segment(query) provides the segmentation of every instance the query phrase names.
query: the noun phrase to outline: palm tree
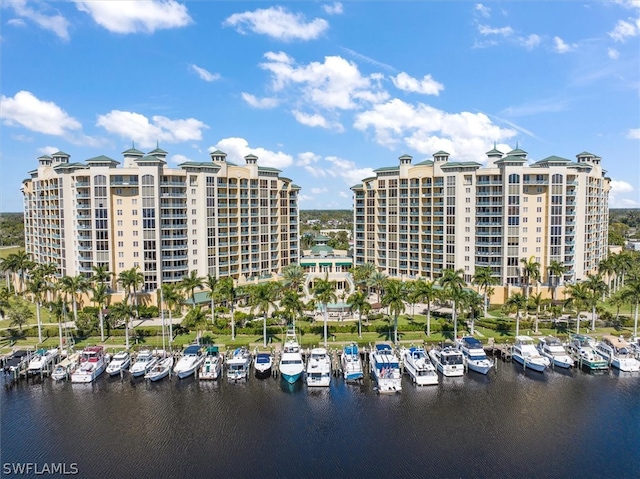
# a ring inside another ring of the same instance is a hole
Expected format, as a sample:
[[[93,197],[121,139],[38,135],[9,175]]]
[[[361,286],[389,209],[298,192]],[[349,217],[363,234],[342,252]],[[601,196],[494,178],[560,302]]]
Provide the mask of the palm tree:
[[[135,313],[135,309],[130,305],[126,302],[119,302],[113,305],[112,305],[109,311],[110,316],[111,316],[117,320],[124,321],[125,323],[125,335],[126,347],[127,351],[130,348],[129,335],[130,322]]]
[[[496,285],[500,282],[499,278],[496,276],[494,276],[492,268],[487,266],[488,267],[480,267],[476,268],[475,272],[471,281],[484,291],[484,317],[487,317],[488,313],[488,290],[491,286]]]
[[[518,337],[519,333],[520,311],[526,308],[527,304],[527,299],[522,293],[516,292],[509,297],[505,303],[506,306],[510,307],[515,308],[516,312],[516,329],[515,336]]]
[[[387,275],[380,271],[374,271],[369,277],[366,284],[370,287],[374,288],[376,290],[378,299],[377,300],[378,304],[381,300],[380,298],[381,296],[381,291],[384,287],[386,283],[387,279]]]
[[[71,297],[73,306],[74,322],[77,322],[78,317],[77,306],[77,301],[76,297],[78,293],[83,293],[87,292],[89,288],[89,284],[86,278],[81,275],[62,277],[60,281],[61,289],[65,294],[69,294]]]
[[[0,289],[0,318],[4,319],[10,306],[10,301],[11,293],[9,287],[2,286]]]
[[[419,302],[425,302],[427,305],[427,336],[430,336],[431,304],[437,297],[438,292],[433,281],[428,281],[421,279],[416,282],[414,288],[414,293]]]
[[[324,346],[327,347],[328,326],[327,325],[328,316],[327,305],[331,302],[337,302],[337,297],[335,292],[336,282],[328,280],[328,273],[323,280],[319,278],[314,281],[313,294],[316,299],[323,306],[324,328]]]
[[[235,287],[233,278],[229,277],[221,279],[218,285],[218,290],[220,297],[227,301],[229,304],[231,319],[231,336],[232,341],[235,341],[235,327],[234,308],[236,303],[237,297],[237,291]]]
[[[476,291],[469,289],[462,289],[462,299],[461,303],[465,309],[469,311],[470,317],[471,318],[470,325],[470,331],[471,335],[475,334],[475,329],[474,331],[476,313],[482,310],[483,296],[479,295]]]
[[[634,322],[634,337],[638,337],[638,322],[639,316],[640,294],[640,277],[636,277],[629,281],[628,281],[626,285],[622,291],[622,298],[629,303],[635,305]]]
[[[382,297],[382,305],[388,307],[389,311],[389,314],[393,314],[394,320],[394,344],[397,344],[398,340],[397,334],[398,326],[398,318],[399,314],[405,311],[404,299],[406,296],[404,285],[401,281],[395,280],[388,280],[384,288],[384,294]]]
[[[12,272],[12,260],[9,256],[4,258],[0,258],[0,270],[5,276],[6,285],[6,289],[10,291],[11,289],[11,283],[10,279]]]
[[[556,301],[556,296],[557,288],[562,277],[566,270],[566,267],[561,263],[557,261],[553,260],[548,266],[549,280],[549,285],[551,289],[551,295],[553,300]]]
[[[52,314],[58,324],[59,328],[59,346],[62,351],[63,348],[63,343],[62,322],[64,317],[66,323],[67,306],[65,301],[62,297],[58,297],[57,299],[49,303],[49,306]]]
[[[129,296],[133,295],[135,307],[138,308],[137,293],[138,288],[144,283],[144,276],[142,272],[138,271],[137,266],[119,273],[118,280],[126,292],[125,299],[125,303],[128,303]]]
[[[358,311],[358,332],[359,338],[362,338],[362,313],[368,308],[370,309],[371,305],[367,300],[367,295],[361,291],[356,291],[350,295],[347,299],[347,303],[351,308],[352,311]]]
[[[206,313],[202,310],[200,306],[198,306],[189,310],[189,311],[185,316],[183,320],[182,325],[189,328],[194,327],[196,328],[196,339],[199,343],[201,337],[200,332],[200,327],[206,323]]]
[[[604,277],[606,277],[606,283],[608,287],[609,297],[610,297],[612,292],[615,292],[613,286],[612,288],[612,283],[611,278],[615,271],[615,267],[614,262],[612,257],[608,257],[605,259],[600,261],[598,265],[598,273]]]
[[[253,286],[250,290],[249,300],[251,307],[251,311],[257,310],[263,317],[263,346],[267,348],[267,318],[270,307],[276,308],[275,303],[275,291],[273,285],[270,283],[261,283]]]
[[[26,304],[22,301],[16,301],[11,307],[9,315],[11,319],[10,327],[19,326],[20,332],[22,332],[23,325],[28,324],[33,318],[33,313]]]
[[[525,258],[521,258],[520,262],[522,263],[523,267],[522,274],[523,272],[524,294],[525,298],[527,298],[529,293],[529,287],[532,280],[536,281],[540,280],[540,263],[536,261],[532,255],[529,259]]]
[[[42,276],[46,283],[46,291],[49,302],[52,298],[51,294],[54,290],[54,282],[55,276],[58,271],[58,265],[51,263],[47,263],[43,264],[38,264],[36,271]]]
[[[173,325],[172,314],[173,310],[179,305],[181,305],[182,298],[179,292],[177,285],[174,283],[164,283],[161,285],[162,293],[165,305],[169,313],[169,345],[171,346],[173,340],[173,336],[172,325]]]
[[[300,295],[297,290],[289,289],[285,290],[281,300],[280,301],[280,307],[284,309],[288,317],[295,323],[295,319],[296,315],[301,317],[303,310],[303,304],[300,298]]]
[[[454,339],[457,338],[457,302],[460,298],[460,293],[465,285],[465,282],[463,278],[465,272],[461,269],[457,270],[449,269],[445,269],[442,276],[439,280],[445,296],[453,301],[452,315],[454,330]]]
[[[14,291],[16,295],[24,290],[22,289],[26,272],[35,266],[35,263],[30,259],[30,255],[23,250],[17,251],[19,252],[9,254],[3,262],[2,267],[5,272],[8,272],[17,277],[17,285]]]
[[[606,284],[603,280],[600,274],[596,275],[588,275],[585,283],[586,287],[590,290],[590,304],[592,308],[592,330],[595,330],[596,326],[596,308],[597,302],[599,297],[605,294],[608,288]]]
[[[94,284],[103,283],[107,283],[110,289],[110,285],[112,274],[108,269],[108,265],[103,264],[96,266],[92,266],[93,274],[91,280]]]
[[[93,294],[91,300],[96,304],[98,308],[98,312],[100,327],[101,342],[104,342],[105,338],[104,331],[104,318],[103,309],[107,306],[108,300],[111,297],[108,293],[108,286],[103,282],[96,282],[92,288],[91,287]]]
[[[39,273],[34,275],[29,279],[28,286],[28,291],[33,295],[36,306],[36,312],[38,335],[38,342],[42,344],[42,334],[41,309],[43,297],[43,293],[47,290],[47,283],[43,277]]]
[[[197,288],[201,290],[203,289],[205,279],[201,277],[198,277],[196,270],[192,270],[188,276],[184,276],[181,281],[180,284],[183,289],[191,294],[192,305],[192,309],[195,308],[195,289]]]
[[[282,268],[282,273],[284,286],[293,290],[297,292],[305,281],[306,275],[303,267],[296,263],[292,263]]]
[[[538,293],[536,294],[532,294],[529,298],[529,304],[536,309],[535,332],[535,333],[539,333],[539,319],[540,309],[544,302],[545,301],[542,296],[542,293]]]
[[[376,272],[377,269],[374,263],[369,262],[359,265],[355,266],[351,268],[351,272],[353,277],[354,282],[358,289],[365,290],[367,289],[367,283],[372,274]]]
[[[205,286],[210,290],[206,293],[210,299],[210,305],[212,322],[215,322],[215,299],[217,292],[218,281],[219,281],[217,277],[213,275],[207,275],[205,282]]]
[[[565,301],[565,306],[571,307],[576,309],[577,319],[576,333],[580,334],[580,313],[586,305],[590,304],[590,292],[585,283],[577,283],[568,285],[564,293],[569,296]]]

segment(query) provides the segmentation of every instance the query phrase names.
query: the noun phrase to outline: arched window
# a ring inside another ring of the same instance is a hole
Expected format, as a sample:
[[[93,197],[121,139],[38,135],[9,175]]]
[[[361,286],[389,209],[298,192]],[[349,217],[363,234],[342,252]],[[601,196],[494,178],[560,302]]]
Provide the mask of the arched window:
[[[509,174],[508,182],[511,184],[519,184],[520,182],[520,175],[516,174],[511,174],[510,176]]]
[[[552,184],[562,184],[563,182],[563,176],[560,174],[554,174],[552,177]]]
[[[153,175],[143,175],[142,178],[142,185],[154,185],[154,179]]]

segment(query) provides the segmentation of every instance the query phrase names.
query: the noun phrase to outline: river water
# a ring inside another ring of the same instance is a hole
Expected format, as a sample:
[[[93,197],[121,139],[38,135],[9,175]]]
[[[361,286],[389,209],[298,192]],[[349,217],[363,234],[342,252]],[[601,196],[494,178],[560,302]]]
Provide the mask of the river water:
[[[15,464],[34,463],[41,473],[47,464],[60,464],[83,478],[347,478],[636,478],[640,477],[640,375],[615,373],[593,375],[579,371],[538,373],[521,370],[520,365],[500,362],[497,370],[486,377],[470,372],[462,378],[442,378],[438,386],[416,388],[405,378],[401,395],[377,395],[368,379],[361,385],[350,385],[335,377],[329,389],[311,390],[300,383],[290,387],[279,378],[249,379],[247,383],[206,382],[191,378],[150,383],[140,380],[100,377],[94,385],[59,383],[48,380],[1,386],[1,460],[5,477],[29,477],[8,472]]]

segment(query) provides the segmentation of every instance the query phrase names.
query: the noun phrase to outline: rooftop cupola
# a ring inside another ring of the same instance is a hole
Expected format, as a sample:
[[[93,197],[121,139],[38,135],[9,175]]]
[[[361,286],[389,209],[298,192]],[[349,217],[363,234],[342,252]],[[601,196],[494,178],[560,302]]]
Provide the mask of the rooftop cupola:
[[[409,154],[405,154],[401,156],[400,155],[399,160],[401,165],[410,165],[412,161],[412,156],[408,155]]]
[[[256,165],[257,163],[258,157],[252,154],[250,154],[244,157],[247,165]]]
[[[492,149],[486,152],[487,157],[490,159],[502,158],[503,157],[503,153],[496,148],[496,144],[494,141],[494,145]]]
[[[526,159],[526,158],[528,154],[527,152],[519,148],[518,143],[517,143],[515,149],[507,153],[508,156],[512,156],[513,157]]]
[[[577,159],[577,162],[581,164],[590,163],[590,164],[599,165],[601,161],[601,158],[591,153],[585,151],[576,155]]]
[[[145,156],[143,152],[135,148],[135,145],[132,141],[132,147],[122,152],[124,160],[124,167],[131,167],[135,166],[134,161]]]
[[[51,155],[52,163],[54,165],[65,163],[69,162],[70,155],[64,152],[60,151],[56,152]]]
[[[40,166],[50,166],[52,162],[52,158],[50,156],[46,155],[43,155],[39,157],[38,160]]]
[[[165,161],[168,154],[168,152],[164,150],[159,147],[159,142],[157,142],[156,148],[148,153],[149,156],[153,156],[157,158]]]
[[[442,163],[447,162],[450,155],[450,154],[444,151],[441,150],[433,154],[434,162],[435,163]]]
[[[211,151],[210,155],[212,162],[217,163],[226,162],[226,160],[227,154],[219,150],[216,150],[212,152]]]

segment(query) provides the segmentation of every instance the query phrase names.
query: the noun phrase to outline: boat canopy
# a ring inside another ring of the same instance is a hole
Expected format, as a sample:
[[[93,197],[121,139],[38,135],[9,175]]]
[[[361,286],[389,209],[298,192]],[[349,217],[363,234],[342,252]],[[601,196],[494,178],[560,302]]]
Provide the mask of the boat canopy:
[[[463,338],[463,340],[469,348],[482,348],[482,343],[476,338],[469,336],[467,336]]]
[[[266,353],[259,353],[256,357],[256,362],[261,364],[265,364],[269,363],[270,359],[271,359],[270,354]]]
[[[376,346],[376,350],[379,352],[386,351],[386,350],[391,351],[391,347],[389,345],[385,344],[377,344]]]
[[[219,350],[217,346],[211,346],[207,348],[206,353],[212,355],[218,353]]]
[[[358,353],[358,349],[357,345],[347,345],[349,346],[345,346],[344,351],[345,354],[350,355],[357,355]]]
[[[187,347],[184,352],[184,355],[195,355],[199,354],[200,350],[200,346],[196,345],[192,345]]]

